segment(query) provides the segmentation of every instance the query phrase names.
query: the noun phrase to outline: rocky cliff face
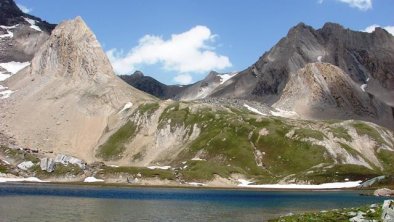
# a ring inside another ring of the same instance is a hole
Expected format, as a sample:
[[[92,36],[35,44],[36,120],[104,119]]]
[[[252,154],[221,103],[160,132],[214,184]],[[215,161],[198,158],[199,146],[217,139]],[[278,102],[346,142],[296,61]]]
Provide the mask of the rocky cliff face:
[[[372,33],[359,32],[346,29],[337,24],[329,23],[325,24],[321,29],[316,30],[311,27],[301,23],[289,30],[288,35],[279,41],[270,51],[266,53],[253,65],[239,74],[234,83],[229,87],[244,88],[251,87],[247,90],[241,92],[225,89],[215,95],[217,96],[240,97],[251,98],[275,102],[279,97],[287,83],[290,76],[309,63],[316,62],[326,62],[337,66],[350,76],[353,81],[360,85],[367,83],[367,80],[376,82],[381,85],[385,92],[392,92],[392,87],[394,75],[392,71],[394,51],[394,37],[384,30],[379,28]],[[389,100],[383,99],[388,105],[392,104]]]
[[[119,124],[123,124],[123,117],[122,108],[133,109],[134,104],[155,99],[127,85],[115,75],[109,62],[94,35],[80,17],[73,20],[66,21],[58,25],[49,38],[35,55],[31,65],[6,80],[3,84],[11,93],[8,98],[0,100],[0,110],[3,115],[0,125],[2,132],[16,141],[21,147],[34,147],[41,150],[68,154],[80,157],[86,160],[92,160],[92,153],[101,137]]]
[[[56,25],[44,21],[39,18],[22,12],[17,6],[13,0],[1,0],[0,5],[0,63],[17,62],[28,62],[33,58],[34,54],[48,38],[51,32],[55,27]]]

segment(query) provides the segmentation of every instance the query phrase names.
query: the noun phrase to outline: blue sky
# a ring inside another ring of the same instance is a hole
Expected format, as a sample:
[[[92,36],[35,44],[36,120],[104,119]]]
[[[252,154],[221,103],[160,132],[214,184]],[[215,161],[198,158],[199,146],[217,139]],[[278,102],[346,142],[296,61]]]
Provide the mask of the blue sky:
[[[210,70],[215,70],[221,72],[241,71],[254,63],[264,52],[269,50],[274,44],[287,34],[289,29],[301,21],[318,29],[326,22],[335,22],[353,30],[365,30],[368,26],[377,25],[382,26],[389,30],[394,30],[394,0],[388,0],[170,0],[166,1],[154,0],[82,0],[15,0],[18,4],[30,13],[50,22],[55,23],[78,16],[82,17],[95,34],[110,58],[115,69],[119,73],[131,73],[136,70],[140,70],[164,83],[171,84],[194,82],[205,77]]]

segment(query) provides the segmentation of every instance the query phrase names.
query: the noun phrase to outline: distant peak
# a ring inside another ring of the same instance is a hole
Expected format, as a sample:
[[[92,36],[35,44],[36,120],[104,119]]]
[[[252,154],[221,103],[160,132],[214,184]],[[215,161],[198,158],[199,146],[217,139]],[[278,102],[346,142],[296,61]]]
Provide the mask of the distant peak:
[[[136,71],[131,75],[134,77],[140,77],[138,78],[144,77],[144,76],[143,72],[142,72],[138,70]]]
[[[313,27],[310,26],[305,24],[306,23],[301,22],[299,23],[295,26],[290,29],[288,33],[288,35],[293,35],[299,33],[301,33],[305,31],[312,31],[312,30],[314,31]]]
[[[327,23],[326,22],[322,28],[323,32],[324,30],[333,31],[342,30],[345,28],[341,25],[336,23],[328,22]]]

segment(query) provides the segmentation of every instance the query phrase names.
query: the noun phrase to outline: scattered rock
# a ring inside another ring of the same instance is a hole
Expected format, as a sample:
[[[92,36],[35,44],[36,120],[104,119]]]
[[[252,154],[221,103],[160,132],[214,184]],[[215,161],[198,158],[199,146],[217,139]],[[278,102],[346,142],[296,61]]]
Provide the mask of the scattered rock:
[[[392,190],[385,188],[380,188],[382,189],[378,189],[374,191],[374,195],[377,196],[386,196],[386,197],[390,196],[394,196],[394,190]]]
[[[384,222],[390,222],[394,221],[394,200],[385,200],[382,207],[382,217],[381,217]]]
[[[51,158],[42,158],[40,161],[40,166],[41,170],[49,172],[53,172],[55,168],[55,161]]]
[[[83,170],[85,169],[86,163],[83,161],[77,158],[70,156],[69,156],[62,154],[58,154],[55,159],[55,163],[60,163],[64,165],[73,164],[77,165]]]
[[[22,170],[27,170],[34,166],[34,163],[30,161],[25,161],[17,165],[18,168]]]
[[[362,183],[362,185],[361,183],[359,187],[362,188],[369,187],[378,182],[383,181],[381,180],[385,179],[385,176],[379,176],[374,178],[373,178]]]

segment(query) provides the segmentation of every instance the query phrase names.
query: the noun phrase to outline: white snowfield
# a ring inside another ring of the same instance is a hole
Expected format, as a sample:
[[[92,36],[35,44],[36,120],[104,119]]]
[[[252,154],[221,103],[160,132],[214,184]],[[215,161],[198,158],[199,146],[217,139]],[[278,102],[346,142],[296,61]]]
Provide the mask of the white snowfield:
[[[292,111],[288,111],[277,108],[275,110],[277,111],[270,111],[270,113],[274,116],[282,117],[287,118],[293,118],[298,117],[298,114],[296,112]]]
[[[363,92],[365,92],[365,90],[367,86],[367,84],[362,84],[360,87]]]
[[[221,78],[220,83],[221,84],[223,84],[224,83],[233,77],[237,74],[239,73],[236,72],[234,73],[228,73],[220,75],[217,75]]]
[[[326,183],[317,185],[301,184],[270,184],[252,185],[252,183],[254,182],[241,179],[237,181],[241,183],[237,187],[256,188],[277,189],[333,189],[348,188],[352,188],[357,187],[363,182],[361,181],[354,181],[342,182]]]
[[[151,169],[160,169],[167,170],[171,168],[171,166],[149,166],[146,168]]]
[[[104,180],[102,179],[98,179],[94,177],[88,177],[84,179],[84,182],[88,183],[99,182],[104,182]]]
[[[26,19],[24,20],[30,24],[30,28],[34,29],[34,30],[42,32],[42,30],[36,25],[36,21],[25,17],[22,18]]]
[[[1,28],[6,30],[7,32],[7,34],[0,35],[0,39],[3,38],[13,38],[13,32],[10,31],[10,30],[15,28],[19,25],[15,25],[13,26],[0,26]]]
[[[194,186],[206,186],[206,184],[202,183],[194,182],[190,182],[187,184]]]
[[[10,90],[1,91],[0,89],[0,99],[6,99],[10,97],[12,93],[13,95],[14,91]],[[0,86],[2,87],[1,84]]]
[[[119,111],[118,114],[126,110],[130,109],[133,105],[133,103],[131,102],[127,102],[122,109],[122,110]]]
[[[9,72],[13,74],[16,74],[17,72],[30,65],[30,62],[18,62],[13,61],[5,63],[0,63],[0,66],[5,69]],[[4,81],[2,80],[0,80],[0,81]]]
[[[14,178],[0,177],[0,183],[9,182],[49,182],[47,181],[43,181],[35,177],[21,178]]]
[[[198,157],[195,157],[190,160],[195,161],[207,161],[204,159],[202,159]]]
[[[244,104],[244,108],[245,106],[248,110],[257,114],[265,116],[266,114],[263,113],[257,110],[257,109],[250,106],[246,104]]]

